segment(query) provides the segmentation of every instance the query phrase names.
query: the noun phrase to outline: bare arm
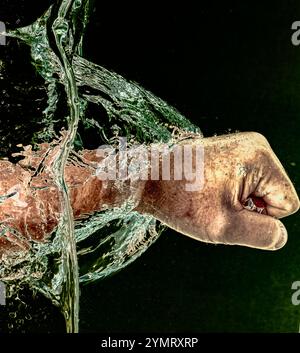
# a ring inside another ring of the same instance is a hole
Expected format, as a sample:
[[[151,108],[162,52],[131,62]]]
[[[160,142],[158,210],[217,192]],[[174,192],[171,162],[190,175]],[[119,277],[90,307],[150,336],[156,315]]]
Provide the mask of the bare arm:
[[[195,239],[206,242],[242,245],[257,248],[272,250],[280,249],[287,242],[287,231],[278,219],[289,215],[299,210],[299,200],[293,185],[265,138],[258,133],[241,133],[197,140],[189,140],[184,143],[193,145],[202,144],[204,148],[204,184],[200,191],[186,191],[187,180],[160,180],[137,181],[142,196],[136,210],[142,213],[147,213],[180,232]],[[0,224],[2,232],[0,239],[0,255],[12,250],[28,249],[30,241],[46,241],[57,226],[61,214],[58,189],[53,179],[50,168],[54,153],[46,154],[47,146],[43,145],[38,155],[30,152],[24,160],[15,165],[7,161],[0,161]],[[71,203],[75,219],[91,214],[102,209],[103,205],[110,207],[117,205],[128,197],[128,192],[114,187],[114,182],[109,182],[109,187],[95,174],[99,160],[96,151],[83,151],[80,155],[80,163],[69,162],[65,171],[65,179],[68,186]],[[255,213],[245,209],[243,204],[251,194],[263,199],[266,205],[266,214]],[[42,160],[45,167],[39,174],[36,171]]]

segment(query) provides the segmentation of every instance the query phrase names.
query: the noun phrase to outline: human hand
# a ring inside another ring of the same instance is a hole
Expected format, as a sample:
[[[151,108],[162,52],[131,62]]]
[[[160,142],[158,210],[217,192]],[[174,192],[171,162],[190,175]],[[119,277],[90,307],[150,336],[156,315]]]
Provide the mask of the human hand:
[[[184,143],[195,146],[200,143],[204,148],[204,180],[203,189],[196,191],[186,191],[186,180],[177,181],[171,180],[148,181],[138,210],[152,215],[165,224],[183,234],[204,242],[237,245],[269,250],[277,250],[284,246],[287,241],[287,231],[279,219],[295,213],[299,208],[299,199],[293,185],[280,162],[274,153],[265,137],[258,133],[252,132],[246,132],[202,139],[188,140]],[[266,207],[263,213],[254,212],[245,208],[245,203],[250,195],[261,198]]]

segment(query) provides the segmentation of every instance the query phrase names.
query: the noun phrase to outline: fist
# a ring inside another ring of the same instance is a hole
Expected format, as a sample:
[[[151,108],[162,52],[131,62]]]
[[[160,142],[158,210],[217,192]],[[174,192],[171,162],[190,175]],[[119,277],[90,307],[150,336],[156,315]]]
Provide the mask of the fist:
[[[187,140],[183,144],[190,144],[194,150],[198,144],[204,147],[204,183],[200,190],[187,191],[187,180],[169,180],[147,181],[138,211],[152,215],[165,224],[183,234],[201,241],[218,244],[240,245],[255,248],[270,250],[277,250],[284,246],[287,241],[287,232],[283,224],[279,219],[295,213],[299,208],[299,199],[293,185],[280,162],[274,153],[265,137],[258,133],[252,132],[248,132],[201,139]]]

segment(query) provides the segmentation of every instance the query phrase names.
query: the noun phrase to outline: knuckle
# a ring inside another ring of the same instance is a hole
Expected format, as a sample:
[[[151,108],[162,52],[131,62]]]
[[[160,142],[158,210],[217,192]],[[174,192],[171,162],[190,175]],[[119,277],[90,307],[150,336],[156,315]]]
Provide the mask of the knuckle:
[[[248,133],[254,140],[265,143],[266,144],[268,144],[268,141],[265,136],[260,133],[256,132],[250,132]]]
[[[251,143],[257,150],[261,148],[261,149],[265,150],[269,150],[271,148],[269,143],[266,137],[260,133],[256,132],[247,132],[245,133],[247,137],[251,142]]]
[[[290,214],[296,213],[299,210],[300,206],[300,202],[298,197],[295,198],[287,204],[285,208],[286,208],[286,211]]]

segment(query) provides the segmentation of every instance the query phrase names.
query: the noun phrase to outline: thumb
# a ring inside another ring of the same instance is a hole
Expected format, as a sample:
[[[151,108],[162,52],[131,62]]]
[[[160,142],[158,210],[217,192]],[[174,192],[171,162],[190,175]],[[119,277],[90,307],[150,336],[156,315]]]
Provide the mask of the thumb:
[[[234,245],[238,245],[267,250],[277,250],[283,247],[287,241],[287,231],[282,222],[277,219],[269,216],[244,209],[236,213],[232,214],[230,219],[225,228],[224,237],[224,243]]]

